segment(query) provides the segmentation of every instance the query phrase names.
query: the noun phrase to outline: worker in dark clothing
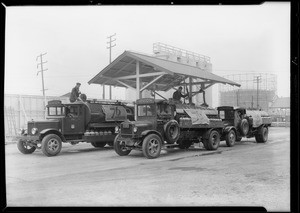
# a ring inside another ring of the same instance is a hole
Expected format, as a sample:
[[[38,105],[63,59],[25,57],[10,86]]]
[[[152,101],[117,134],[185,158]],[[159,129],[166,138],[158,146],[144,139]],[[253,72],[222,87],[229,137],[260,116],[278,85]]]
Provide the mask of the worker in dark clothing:
[[[76,85],[72,90],[70,95],[70,99],[69,99],[71,103],[75,102],[79,97],[79,96],[81,92],[79,90],[80,85],[81,85],[80,83],[76,83]]]
[[[177,89],[179,90],[176,90],[173,94],[173,99],[176,101],[180,101],[181,97],[185,98],[186,97],[189,95],[188,93],[184,95],[180,92],[182,92],[182,87],[181,86]]]

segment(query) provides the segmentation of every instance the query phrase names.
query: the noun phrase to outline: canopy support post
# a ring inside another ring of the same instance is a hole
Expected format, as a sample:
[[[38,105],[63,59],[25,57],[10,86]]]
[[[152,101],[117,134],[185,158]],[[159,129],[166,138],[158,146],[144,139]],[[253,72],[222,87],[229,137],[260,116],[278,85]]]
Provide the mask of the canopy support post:
[[[192,104],[192,96],[193,98],[192,94],[193,90],[192,92],[192,85],[193,81],[192,77],[189,77],[189,104]]]

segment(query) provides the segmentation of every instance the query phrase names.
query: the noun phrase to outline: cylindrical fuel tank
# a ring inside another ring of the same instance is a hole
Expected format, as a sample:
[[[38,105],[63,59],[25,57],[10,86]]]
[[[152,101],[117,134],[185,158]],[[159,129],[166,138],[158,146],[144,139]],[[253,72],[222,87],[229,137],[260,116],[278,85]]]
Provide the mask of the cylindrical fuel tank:
[[[129,107],[124,105],[116,104],[111,104],[91,103],[87,103],[90,109],[91,117],[90,119],[90,123],[95,123],[112,122],[117,121],[119,122],[127,120],[125,119],[133,120],[134,114],[133,116],[134,109],[133,111],[133,107]]]

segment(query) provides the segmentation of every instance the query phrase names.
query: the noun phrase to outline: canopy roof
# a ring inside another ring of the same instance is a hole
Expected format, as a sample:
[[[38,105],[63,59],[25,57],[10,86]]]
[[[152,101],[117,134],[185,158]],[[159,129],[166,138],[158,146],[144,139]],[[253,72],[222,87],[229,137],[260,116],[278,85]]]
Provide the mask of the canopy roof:
[[[160,91],[167,91],[176,86],[183,85],[187,85],[184,79],[193,79],[193,85],[198,84],[206,85],[203,89],[207,88],[215,83],[221,83],[236,86],[240,86],[240,84],[211,73],[198,67],[152,56],[130,51],[125,51],[87,83],[92,84],[98,84],[132,88],[136,89],[136,85],[140,84],[140,91],[147,89],[152,85],[155,85],[155,90]]]

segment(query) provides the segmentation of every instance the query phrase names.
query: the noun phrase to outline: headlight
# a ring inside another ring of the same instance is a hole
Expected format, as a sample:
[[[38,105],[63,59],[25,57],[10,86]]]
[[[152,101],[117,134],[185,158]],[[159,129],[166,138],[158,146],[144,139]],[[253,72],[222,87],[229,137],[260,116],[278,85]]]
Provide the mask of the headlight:
[[[36,128],[32,128],[31,132],[33,136],[34,135],[37,133],[38,129]]]
[[[115,133],[119,133],[119,127],[117,125],[115,128]]]
[[[135,126],[133,129],[133,131],[135,134],[138,130],[139,129]]]

